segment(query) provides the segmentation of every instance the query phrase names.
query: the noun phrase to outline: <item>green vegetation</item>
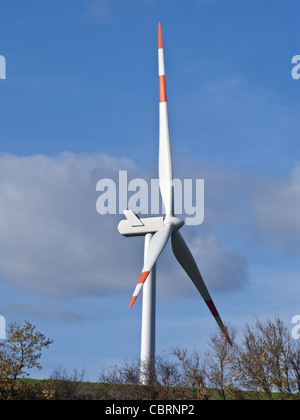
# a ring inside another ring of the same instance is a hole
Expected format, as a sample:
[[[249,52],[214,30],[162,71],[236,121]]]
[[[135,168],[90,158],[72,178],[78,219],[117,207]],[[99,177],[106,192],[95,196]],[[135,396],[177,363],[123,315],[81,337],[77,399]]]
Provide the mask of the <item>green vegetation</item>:
[[[157,385],[153,386],[148,386],[117,384],[113,384],[97,382],[74,382],[71,380],[56,381],[48,380],[18,379],[18,392],[8,398],[2,398],[0,399],[31,400],[129,400],[151,400],[169,400],[223,400],[219,389],[205,388],[203,394],[199,397],[196,390],[192,388],[172,388],[161,387]],[[263,392],[239,390],[225,390],[225,400],[269,400],[270,398]],[[300,400],[300,394],[290,394],[282,395],[273,391],[271,400]]]
[[[43,349],[47,348],[53,342],[37,331],[34,326],[26,321],[24,325],[13,324],[8,327],[8,339],[0,344],[0,400],[176,400],[300,400],[300,341],[292,338],[289,330],[277,316],[274,320],[263,322],[256,319],[253,327],[246,325],[240,343],[237,342],[237,330],[232,326],[226,327],[234,345],[229,345],[221,332],[211,335],[208,350],[203,354],[196,351],[190,352],[184,348],[175,348],[165,355],[156,357],[155,368],[148,369],[144,365],[145,372],[149,379],[149,386],[139,385],[140,366],[138,361],[108,368],[101,372],[98,383],[87,382],[84,371],[75,370],[70,376],[67,371],[60,367],[54,370],[49,379],[39,380],[24,378],[32,367],[41,368],[39,361]]]

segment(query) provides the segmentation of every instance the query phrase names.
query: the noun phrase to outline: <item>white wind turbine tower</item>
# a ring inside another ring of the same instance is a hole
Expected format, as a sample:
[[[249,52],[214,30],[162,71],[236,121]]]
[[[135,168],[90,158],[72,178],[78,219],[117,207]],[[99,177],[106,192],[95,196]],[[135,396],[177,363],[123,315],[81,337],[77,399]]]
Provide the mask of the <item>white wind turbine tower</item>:
[[[127,220],[122,220],[118,226],[119,232],[125,236],[145,236],[144,261],[142,272],[130,302],[129,308],[131,308],[143,286],[143,300],[141,346],[141,383],[146,384],[151,380],[143,368],[151,366],[155,358],[155,298],[156,276],[156,262],[170,238],[173,252],[179,263],[195,285],[230,345],[232,344],[222,321],[205,284],[195,261],[179,230],[185,224],[182,220],[174,216],[173,203],[173,190],[172,183],[173,177],[167,105],[163,46],[161,28],[159,22],[158,33],[158,59],[159,81],[159,181],[162,200],[165,208],[166,217],[140,218],[131,210],[123,210]]]

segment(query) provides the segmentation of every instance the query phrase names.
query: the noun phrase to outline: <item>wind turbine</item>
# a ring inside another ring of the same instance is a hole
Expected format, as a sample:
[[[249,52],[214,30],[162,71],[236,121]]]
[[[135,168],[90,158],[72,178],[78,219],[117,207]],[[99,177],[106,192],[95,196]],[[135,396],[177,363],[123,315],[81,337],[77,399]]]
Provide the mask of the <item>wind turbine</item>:
[[[171,238],[172,250],[177,260],[196,287],[230,345],[232,345],[225,326],[222,321],[191,253],[179,230],[184,224],[183,220],[175,216],[173,207],[172,164],[168,117],[165,72],[161,26],[159,22],[158,31],[158,61],[159,83],[159,182],[161,195],[166,213],[165,217],[145,218],[140,218],[131,210],[123,210],[126,218],[119,223],[118,228],[120,233],[125,236],[145,236],[144,259],[143,269],[130,302],[129,308],[131,308],[143,286],[143,303],[141,349],[141,382],[146,384],[149,379],[143,371],[143,365],[150,366],[154,362],[155,354],[155,296],[156,274],[156,261]]]

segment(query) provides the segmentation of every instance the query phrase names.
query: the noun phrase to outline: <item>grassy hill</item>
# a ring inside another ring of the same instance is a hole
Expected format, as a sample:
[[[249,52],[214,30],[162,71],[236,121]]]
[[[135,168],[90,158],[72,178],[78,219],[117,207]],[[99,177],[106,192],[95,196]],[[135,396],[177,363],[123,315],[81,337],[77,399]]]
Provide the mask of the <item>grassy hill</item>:
[[[223,394],[218,389],[204,388],[197,390],[196,388],[170,387],[165,387],[158,385],[148,386],[117,384],[97,382],[86,382],[66,380],[50,380],[18,379],[8,392],[0,385],[0,399],[29,400],[96,400],[119,401],[129,400],[136,401],[186,401],[209,400],[224,400]],[[264,392],[244,391],[235,389],[225,391],[225,400],[265,400],[270,399]],[[273,393],[271,397],[275,400],[285,399],[288,400],[300,400],[300,394],[287,394],[283,396],[277,393]]]

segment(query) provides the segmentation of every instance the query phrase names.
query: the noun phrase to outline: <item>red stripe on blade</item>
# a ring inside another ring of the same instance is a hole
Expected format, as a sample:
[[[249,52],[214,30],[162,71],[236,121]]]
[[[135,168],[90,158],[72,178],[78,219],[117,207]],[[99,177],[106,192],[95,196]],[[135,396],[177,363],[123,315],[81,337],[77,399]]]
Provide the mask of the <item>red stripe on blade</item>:
[[[212,300],[207,300],[205,301],[212,314],[214,317],[219,316],[218,312]]]
[[[144,283],[148,276],[150,272],[151,271],[144,271],[146,272],[142,272],[139,279],[138,284],[143,283]]]
[[[166,87],[165,79],[165,75],[161,75],[160,77],[159,75],[159,101],[160,103],[165,102],[167,102]]]
[[[135,301],[137,297],[138,296],[133,296],[131,299],[129,306],[129,310],[131,308]]]
[[[158,46],[159,50],[161,48],[163,48],[162,38],[161,25],[159,21],[158,32]]]

